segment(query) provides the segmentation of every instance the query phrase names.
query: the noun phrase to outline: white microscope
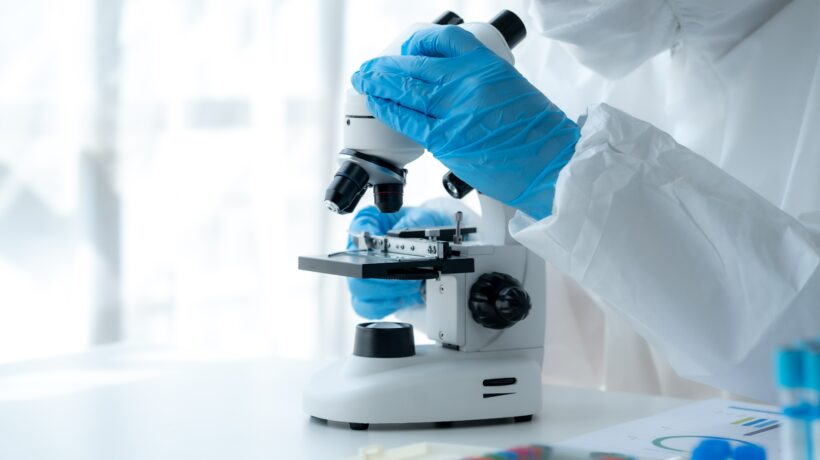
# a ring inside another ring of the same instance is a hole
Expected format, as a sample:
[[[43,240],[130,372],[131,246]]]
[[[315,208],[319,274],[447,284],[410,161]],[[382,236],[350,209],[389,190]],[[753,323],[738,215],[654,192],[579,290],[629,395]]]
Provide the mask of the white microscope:
[[[318,372],[305,389],[303,400],[305,412],[317,419],[348,423],[351,429],[362,430],[373,424],[448,422],[510,418],[528,422],[541,408],[541,374],[545,329],[546,278],[544,261],[512,239],[506,227],[515,210],[480,194],[481,216],[478,228],[462,228],[459,212],[456,217],[456,226],[400,230],[381,236],[365,234],[351,236],[357,248],[324,256],[299,257],[299,269],[349,277],[426,280],[426,334],[436,344],[415,346],[411,324],[391,322],[370,322],[357,325],[353,355]],[[338,156],[342,164],[326,192],[326,206],[341,215],[353,211],[366,189],[373,186],[375,204],[383,213],[400,210],[407,172],[403,167],[423,154],[423,148],[375,119],[366,109],[365,98],[351,89],[347,93],[344,139],[345,147]],[[474,34],[486,47],[513,64],[511,49],[527,35],[523,23],[514,13],[504,10],[488,23],[465,23],[453,12],[446,12],[434,23],[459,25]],[[455,198],[462,198],[472,188],[449,172],[444,178],[445,189]],[[384,54],[400,54],[400,44],[427,24],[415,24],[388,47]]]

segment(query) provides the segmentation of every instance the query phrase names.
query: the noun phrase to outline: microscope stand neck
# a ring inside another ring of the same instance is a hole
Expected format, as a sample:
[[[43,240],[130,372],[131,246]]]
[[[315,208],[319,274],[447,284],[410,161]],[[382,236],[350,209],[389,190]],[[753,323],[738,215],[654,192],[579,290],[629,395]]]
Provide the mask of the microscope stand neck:
[[[517,210],[494,199],[479,193],[479,199],[481,211],[481,221],[478,227],[480,233],[479,237],[481,241],[487,244],[500,245],[516,245],[520,244],[510,235],[508,228],[508,224]]]

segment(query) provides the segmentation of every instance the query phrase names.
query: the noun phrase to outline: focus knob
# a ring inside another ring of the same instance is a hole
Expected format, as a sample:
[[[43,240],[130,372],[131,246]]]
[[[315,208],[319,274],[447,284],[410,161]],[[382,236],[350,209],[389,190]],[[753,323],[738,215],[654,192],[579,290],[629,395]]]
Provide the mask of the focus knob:
[[[495,329],[502,329],[507,328],[526,318],[531,308],[531,301],[529,295],[520,283],[514,278],[503,273],[491,272],[481,276],[471,287],[468,305],[474,320],[485,327]]]

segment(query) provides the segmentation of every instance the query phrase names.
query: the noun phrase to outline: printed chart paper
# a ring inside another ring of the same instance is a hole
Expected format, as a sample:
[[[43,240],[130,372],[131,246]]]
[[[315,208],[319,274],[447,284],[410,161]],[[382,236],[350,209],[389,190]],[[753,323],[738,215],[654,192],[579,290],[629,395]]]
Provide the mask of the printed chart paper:
[[[688,455],[695,446],[705,439],[727,439],[734,447],[746,443],[756,444],[766,448],[767,460],[780,460],[779,438],[781,425],[784,418],[777,407],[716,399],[711,399],[698,402],[653,416],[614,426],[566,440],[557,445],[601,452],[615,452],[642,458],[663,459]]]

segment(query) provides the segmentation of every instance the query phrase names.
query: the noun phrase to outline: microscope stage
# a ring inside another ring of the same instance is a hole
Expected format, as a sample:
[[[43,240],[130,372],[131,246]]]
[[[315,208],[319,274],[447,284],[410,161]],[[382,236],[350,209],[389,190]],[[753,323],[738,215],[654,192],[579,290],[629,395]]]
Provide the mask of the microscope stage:
[[[421,280],[437,278],[440,274],[469,273],[474,271],[474,259],[463,257],[451,257],[445,258],[425,257],[386,253],[376,251],[354,250],[322,256],[300,256],[298,266],[300,270],[310,271],[356,278],[407,279]]]

